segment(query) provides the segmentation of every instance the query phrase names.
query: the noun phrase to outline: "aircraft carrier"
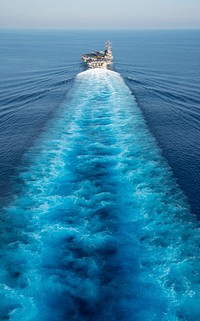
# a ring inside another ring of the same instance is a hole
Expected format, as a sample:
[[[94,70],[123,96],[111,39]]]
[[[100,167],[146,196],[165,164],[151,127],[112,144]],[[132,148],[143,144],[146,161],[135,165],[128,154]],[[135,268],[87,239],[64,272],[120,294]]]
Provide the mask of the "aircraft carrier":
[[[111,42],[109,41],[107,41],[105,51],[101,51],[91,52],[92,53],[82,55],[82,60],[86,63],[89,68],[107,68],[112,64],[113,58],[111,47]]]

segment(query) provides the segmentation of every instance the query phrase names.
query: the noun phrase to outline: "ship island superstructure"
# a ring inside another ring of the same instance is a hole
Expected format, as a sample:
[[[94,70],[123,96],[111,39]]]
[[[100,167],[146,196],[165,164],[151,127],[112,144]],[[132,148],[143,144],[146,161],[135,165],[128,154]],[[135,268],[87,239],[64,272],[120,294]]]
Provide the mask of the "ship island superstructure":
[[[82,55],[82,60],[87,63],[87,64],[89,68],[107,68],[112,64],[113,58],[111,47],[111,42],[109,41],[107,41],[105,51],[101,51],[91,52],[92,53]]]

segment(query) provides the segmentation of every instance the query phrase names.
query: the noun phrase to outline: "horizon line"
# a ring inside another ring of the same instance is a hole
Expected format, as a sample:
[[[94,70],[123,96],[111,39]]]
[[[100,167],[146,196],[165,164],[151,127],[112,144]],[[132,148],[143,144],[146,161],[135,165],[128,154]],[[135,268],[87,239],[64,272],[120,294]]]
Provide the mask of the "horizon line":
[[[0,30],[24,30],[40,31],[92,31],[90,32],[97,31],[151,31],[155,30],[161,31],[165,31],[188,30],[200,30],[200,27],[188,27],[160,28],[152,27],[154,28],[94,28],[96,29],[92,28],[39,28],[21,27],[0,27]]]

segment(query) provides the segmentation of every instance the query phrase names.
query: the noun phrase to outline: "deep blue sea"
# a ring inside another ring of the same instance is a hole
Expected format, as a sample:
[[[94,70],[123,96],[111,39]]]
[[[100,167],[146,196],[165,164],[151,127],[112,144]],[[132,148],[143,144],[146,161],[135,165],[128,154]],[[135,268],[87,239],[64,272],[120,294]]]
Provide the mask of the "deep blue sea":
[[[25,321],[200,321],[200,210],[200,30],[164,31],[45,31],[0,30],[0,225],[0,320]],[[83,53],[104,49],[107,39],[113,43],[114,64],[112,70],[95,69],[88,71],[79,58]]]

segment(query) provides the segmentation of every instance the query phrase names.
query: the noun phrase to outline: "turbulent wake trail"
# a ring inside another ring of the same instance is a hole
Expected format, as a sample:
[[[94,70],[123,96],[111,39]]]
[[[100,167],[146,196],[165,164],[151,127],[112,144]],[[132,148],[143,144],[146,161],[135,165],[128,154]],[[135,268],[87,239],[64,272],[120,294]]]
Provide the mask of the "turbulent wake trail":
[[[1,299],[1,320],[24,321],[74,321],[117,321],[163,321],[180,320],[197,321],[200,314],[199,296],[200,284],[198,248],[200,243],[198,228],[170,171],[146,126],[140,111],[130,91],[119,74],[108,70],[94,69],[77,75],[73,87],[68,95],[65,108],[61,109],[56,121],[43,135],[37,145],[26,155],[28,169],[20,174],[19,194],[9,208],[5,209],[3,228],[1,259],[2,268],[0,278],[2,284]]]

